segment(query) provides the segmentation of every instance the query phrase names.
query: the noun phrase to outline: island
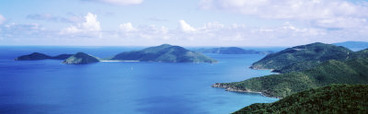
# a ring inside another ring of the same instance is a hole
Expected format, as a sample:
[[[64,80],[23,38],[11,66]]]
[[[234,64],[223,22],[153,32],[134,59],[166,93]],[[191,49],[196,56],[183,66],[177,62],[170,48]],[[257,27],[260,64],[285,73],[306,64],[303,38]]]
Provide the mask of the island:
[[[28,55],[25,55],[17,57],[15,60],[21,61],[24,60],[39,60],[52,59],[59,60],[63,60],[73,55],[71,54],[63,54],[55,56],[50,56],[42,53],[36,52],[32,53]]]
[[[347,41],[345,42],[333,43],[334,45],[346,47],[350,49],[359,50],[368,48],[368,42],[358,41]]]
[[[203,62],[208,63],[213,63],[217,62],[216,60],[199,53],[192,51],[190,51],[182,47],[166,44],[161,44],[163,45],[152,47],[146,48],[138,51],[124,52],[121,53],[116,55],[111,59],[114,60],[131,60],[136,61],[155,62],[159,62],[178,63],[188,62],[197,63]]]
[[[247,50],[237,47],[221,47],[217,48],[208,48],[210,49],[206,48],[196,49],[195,51],[203,53],[207,53],[224,54],[269,54],[274,52],[270,51],[261,51],[251,50]]]
[[[331,44],[327,44],[316,42],[318,43],[315,43],[288,48],[279,52],[267,55],[267,56],[260,60],[252,64],[253,65],[249,68],[256,69],[269,69],[274,71],[272,72],[287,73],[285,72],[300,71],[305,70],[313,67],[329,60],[339,60],[339,61],[348,59],[352,56],[354,52],[346,48],[341,46],[336,46]]]
[[[359,114],[368,112],[368,97],[365,96],[368,94],[368,85],[332,85],[324,87],[315,89],[308,90],[295,94],[289,96],[276,102],[272,103],[259,103],[253,104],[233,113],[234,114],[257,113],[311,113],[309,114],[316,113],[344,113]]]
[[[63,63],[68,64],[87,64],[100,62],[100,60],[96,57],[92,56],[82,52],[79,52],[71,56],[65,60],[64,59]]]

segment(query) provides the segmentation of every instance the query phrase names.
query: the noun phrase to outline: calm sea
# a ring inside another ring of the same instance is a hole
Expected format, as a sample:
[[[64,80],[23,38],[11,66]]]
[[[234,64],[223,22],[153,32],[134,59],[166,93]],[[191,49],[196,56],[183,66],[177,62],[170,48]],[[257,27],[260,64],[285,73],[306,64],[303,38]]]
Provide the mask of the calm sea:
[[[250,70],[248,67],[254,62],[265,56],[263,55],[250,54],[238,55],[229,55],[209,54],[208,56],[217,59],[220,63],[213,64],[201,63],[197,64],[193,63],[152,63],[148,62],[128,63],[111,62],[82,65],[66,65],[57,60],[27,61],[13,61],[18,56],[35,52],[40,52],[51,55],[55,55],[65,53],[75,53],[81,51],[103,58],[108,58],[120,52],[131,50],[140,49],[140,47],[36,47],[29,46],[19,47],[11,46],[7,47],[0,47],[0,114],[6,113],[50,114],[109,114],[170,113],[182,114],[195,113],[205,114],[208,113],[230,113],[254,103],[268,103],[277,101],[277,99],[264,97],[258,94],[253,94],[229,92],[222,89],[212,88],[211,85],[217,82],[229,82],[240,81],[254,77],[270,74],[270,71],[260,70]]]

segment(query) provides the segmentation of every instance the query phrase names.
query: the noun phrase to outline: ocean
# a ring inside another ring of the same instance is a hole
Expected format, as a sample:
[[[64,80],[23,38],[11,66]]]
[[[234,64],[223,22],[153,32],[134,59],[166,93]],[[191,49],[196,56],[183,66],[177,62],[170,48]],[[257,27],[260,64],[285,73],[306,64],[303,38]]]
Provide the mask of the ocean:
[[[44,46],[0,46],[0,114],[7,114],[102,114],[147,114],[145,113],[154,114],[170,113],[181,114],[195,113],[206,114],[224,114],[233,112],[254,103],[271,103],[279,99],[265,97],[259,94],[230,92],[217,88],[212,88],[211,85],[218,82],[234,82],[265,75],[271,74],[271,72],[266,70],[252,70],[248,68],[251,64],[266,55],[248,54],[233,55],[209,54],[205,54],[217,60],[220,62],[214,64],[204,63],[166,63],[144,62],[105,62],[83,65],[70,65],[62,64],[60,60],[18,61],[14,61],[15,57],[35,52],[39,52],[54,56],[59,54],[68,53],[84,52],[102,58],[108,58],[121,52],[139,49],[143,47],[66,47]]]

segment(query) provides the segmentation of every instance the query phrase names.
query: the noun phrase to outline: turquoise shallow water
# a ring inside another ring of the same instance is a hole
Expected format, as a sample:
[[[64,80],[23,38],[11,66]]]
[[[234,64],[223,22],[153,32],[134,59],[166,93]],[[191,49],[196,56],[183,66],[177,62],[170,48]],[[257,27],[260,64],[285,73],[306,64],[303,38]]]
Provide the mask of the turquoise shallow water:
[[[104,58],[109,57],[123,51],[131,50],[140,48],[114,47],[0,47],[0,113],[33,113],[37,114],[41,113],[64,114],[76,113],[81,114],[93,114],[110,113],[114,114],[147,113],[230,113],[250,104],[257,103],[265,103],[277,101],[277,99],[264,97],[258,94],[250,94],[244,93],[228,92],[223,89],[209,87],[216,82],[230,82],[239,81],[258,76],[270,74],[270,71],[260,70],[252,70],[248,68],[252,63],[262,58],[265,55],[221,55],[211,54],[207,55],[219,60],[219,63],[213,64],[202,63],[198,64],[192,63],[151,63],[147,62],[131,63],[126,63],[110,62],[85,65],[66,65],[56,60],[30,61],[13,61],[15,57],[37,51],[52,55],[64,53],[73,53],[81,51]]]

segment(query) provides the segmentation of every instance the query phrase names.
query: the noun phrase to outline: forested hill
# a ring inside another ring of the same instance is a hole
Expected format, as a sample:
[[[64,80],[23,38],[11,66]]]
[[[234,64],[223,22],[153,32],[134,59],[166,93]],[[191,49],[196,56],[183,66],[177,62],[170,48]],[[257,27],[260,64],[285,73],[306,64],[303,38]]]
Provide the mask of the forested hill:
[[[251,68],[256,69],[273,69],[274,72],[278,72],[283,73],[295,71],[300,71],[311,68],[319,64],[329,60],[346,60],[350,58],[354,53],[354,52],[344,47],[338,46],[336,46],[331,44],[317,43],[319,42],[315,43],[288,48],[279,52],[267,55],[267,56],[260,60],[254,63],[251,67]]]
[[[308,90],[289,96],[274,103],[259,103],[253,104],[242,109],[238,111],[234,112],[234,114],[260,113],[320,113],[339,113],[362,114],[368,112],[368,97],[365,96],[368,95],[368,85],[332,85],[324,87],[321,88]]]
[[[142,50],[137,51],[125,52],[118,54],[111,59],[116,60],[136,60],[140,61],[157,62],[169,62],[173,63],[180,62],[200,62],[213,63],[218,61],[199,53],[191,51],[179,46],[175,46],[167,44],[163,44],[163,45],[152,47],[146,48]]]

